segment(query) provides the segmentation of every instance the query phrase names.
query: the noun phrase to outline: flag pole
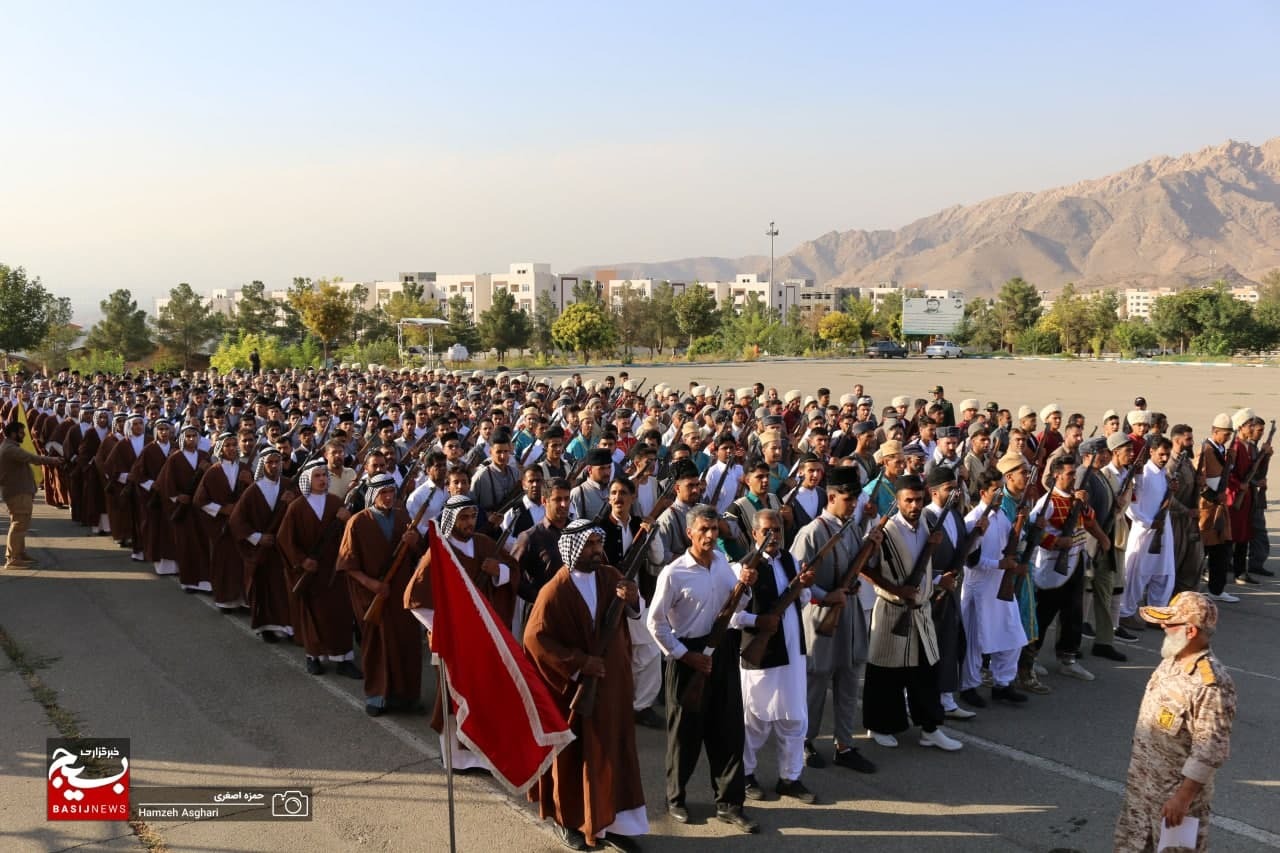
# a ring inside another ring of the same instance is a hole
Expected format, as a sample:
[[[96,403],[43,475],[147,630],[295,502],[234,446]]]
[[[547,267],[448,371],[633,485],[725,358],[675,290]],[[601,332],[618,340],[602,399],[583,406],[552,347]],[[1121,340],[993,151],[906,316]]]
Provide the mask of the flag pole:
[[[440,689],[443,717],[443,730],[446,735],[443,739],[444,767],[446,775],[449,836],[449,853],[456,853],[455,824],[455,809],[452,764],[452,746],[456,739],[452,726],[451,699],[448,684],[447,667],[442,657],[439,661],[440,671]]]

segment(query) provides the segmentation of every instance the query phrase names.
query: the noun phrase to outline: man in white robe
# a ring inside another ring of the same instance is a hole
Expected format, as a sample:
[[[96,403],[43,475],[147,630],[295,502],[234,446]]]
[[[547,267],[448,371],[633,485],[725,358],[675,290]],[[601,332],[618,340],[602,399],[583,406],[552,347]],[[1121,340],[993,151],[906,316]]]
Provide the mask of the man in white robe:
[[[779,776],[774,793],[811,805],[817,798],[799,781],[805,762],[804,746],[808,721],[805,646],[799,614],[810,602],[815,573],[810,569],[799,572],[794,558],[782,548],[783,528],[780,513],[768,509],[758,511],[754,517],[753,538],[758,545],[772,537],[760,563],[749,610],[740,617],[743,625],[743,651],[761,631],[771,635],[759,667],[752,665],[744,658],[740,663],[745,725],[744,767],[747,797],[760,800],[766,797],[755,776],[758,752],[765,746],[771,732],[777,739]],[[779,615],[772,614],[776,604],[793,582],[799,586],[798,598]]]
[[[1149,459],[1134,479],[1134,497],[1124,512],[1131,522],[1124,555],[1125,577],[1124,597],[1120,610],[1120,617],[1134,617],[1145,596],[1148,606],[1163,607],[1167,605],[1173,593],[1175,556],[1172,525],[1168,518],[1168,507],[1161,513],[1161,508],[1169,494],[1168,476],[1165,469],[1171,450],[1171,442],[1162,436],[1148,438]],[[1160,541],[1159,553],[1151,553],[1152,542],[1158,537]]]

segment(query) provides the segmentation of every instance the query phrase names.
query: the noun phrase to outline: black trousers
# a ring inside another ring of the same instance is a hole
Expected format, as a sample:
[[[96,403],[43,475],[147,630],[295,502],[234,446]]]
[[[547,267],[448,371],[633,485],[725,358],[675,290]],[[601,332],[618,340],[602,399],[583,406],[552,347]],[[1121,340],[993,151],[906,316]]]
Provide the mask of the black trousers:
[[[863,723],[867,729],[884,734],[897,734],[907,730],[913,722],[927,732],[933,732],[944,718],[938,686],[938,666],[925,663],[923,647],[917,649],[921,663],[915,666],[883,667],[867,663],[863,693]],[[907,698],[904,704],[904,690]]]
[[[1231,543],[1232,555],[1232,567],[1234,575],[1237,577],[1247,574],[1249,566],[1249,550],[1250,542],[1246,540],[1243,542],[1235,542]]]
[[[713,793],[718,807],[741,806],[745,798],[743,754],[745,744],[744,717],[738,661],[740,642],[739,631],[729,631],[714,653],[712,673],[707,676],[700,711],[690,711],[681,706],[680,697],[696,671],[677,660],[668,660],[664,675],[667,735],[666,778],[668,805],[684,805],[687,785],[702,751],[706,750]],[[706,636],[681,639],[691,651],[701,652],[707,641]]]
[[[1082,637],[1084,576],[1083,563],[1084,557],[1082,553],[1072,562],[1070,576],[1065,584],[1055,589],[1036,589],[1036,612],[1037,622],[1040,627],[1041,638],[1032,644],[1037,651],[1041,648],[1044,634],[1056,616],[1059,620],[1059,630],[1055,651],[1060,658],[1078,656]]]
[[[1225,588],[1232,561],[1232,542],[1224,542],[1216,545],[1205,547],[1209,573],[1208,588],[1209,592],[1215,595],[1221,594]]]

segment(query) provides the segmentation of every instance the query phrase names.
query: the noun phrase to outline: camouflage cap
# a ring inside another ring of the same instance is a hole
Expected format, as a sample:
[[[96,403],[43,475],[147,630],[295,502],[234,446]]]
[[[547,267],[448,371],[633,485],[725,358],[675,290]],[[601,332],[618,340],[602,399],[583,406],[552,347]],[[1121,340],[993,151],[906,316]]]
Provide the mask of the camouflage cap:
[[[1218,619],[1218,611],[1214,602],[1201,593],[1188,591],[1176,594],[1167,607],[1143,607],[1138,610],[1145,621],[1158,625],[1170,625],[1187,624],[1212,629],[1216,626]]]

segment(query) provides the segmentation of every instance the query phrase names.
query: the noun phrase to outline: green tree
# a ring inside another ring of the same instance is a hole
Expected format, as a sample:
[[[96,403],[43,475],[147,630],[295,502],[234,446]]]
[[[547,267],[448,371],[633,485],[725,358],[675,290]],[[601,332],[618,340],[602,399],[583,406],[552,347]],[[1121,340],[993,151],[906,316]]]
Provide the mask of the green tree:
[[[1176,346],[1180,352],[1185,352],[1192,338],[1201,331],[1197,317],[1196,297],[1194,291],[1184,291],[1179,293],[1159,297],[1152,302],[1150,316],[1150,325],[1162,344],[1169,347]]]
[[[222,317],[212,311],[187,283],[183,282],[169,291],[169,302],[161,309],[155,324],[157,341],[181,360],[184,369],[190,369],[192,356],[204,350],[207,344],[219,335],[222,325]]]
[[[1141,318],[1132,318],[1116,324],[1112,331],[1112,335],[1122,355],[1132,357],[1139,352],[1152,349],[1157,346],[1157,336],[1151,325]]]
[[[646,321],[642,328],[641,343],[653,352],[662,353],[674,340],[680,332],[674,307],[675,292],[669,281],[663,281],[653,285],[652,294],[646,305]]]
[[[541,356],[548,357],[553,353],[555,345],[553,334],[553,326],[557,316],[557,307],[549,292],[544,291],[537,296],[535,303],[531,341],[532,346]]]
[[[471,353],[479,352],[481,345],[480,334],[472,318],[471,309],[464,295],[456,294],[448,299],[449,326],[447,328],[447,335],[451,343],[461,344]]]
[[[483,347],[496,349],[499,360],[505,359],[507,352],[513,349],[522,350],[528,347],[532,332],[530,318],[525,312],[517,308],[514,296],[508,291],[504,289],[494,292],[491,307],[480,314],[478,329]]]
[[[573,286],[572,293],[574,302],[599,303],[601,300],[600,285],[587,279],[580,279]]]
[[[695,338],[711,334],[720,326],[720,318],[715,299],[709,290],[695,282],[685,288],[684,292],[674,298],[672,304],[677,326],[681,332],[688,337],[691,347]]]
[[[1251,305],[1236,299],[1232,296],[1225,281],[1217,281],[1213,287],[1197,290],[1196,319],[1202,331],[1190,341],[1193,352],[1211,355],[1230,355],[1238,351],[1259,349],[1258,340]]]
[[[138,307],[129,290],[119,288],[99,303],[103,318],[90,329],[86,342],[87,348],[94,351],[115,353],[123,358],[126,363],[135,362],[153,351],[154,347],[148,328],[146,312]]]
[[[235,306],[234,325],[236,329],[250,335],[266,336],[277,331],[276,325],[278,312],[278,304],[267,296],[264,282],[255,280],[241,287],[241,297]]]
[[[47,375],[68,365],[71,348],[79,334],[79,329],[71,323],[73,314],[70,300],[67,296],[48,299],[46,314],[48,325],[46,334],[30,351],[31,359],[41,365],[43,373]]]
[[[873,334],[875,329],[874,306],[870,300],[863,299],[851,294],[844,300],[843,312],[855,326],[856,330],[855,340],[860,345],[865,344],[866,340]]]
[[[963,318],[955,336],[956,342],[964,346],[994,350],[1002,347],[1001,330],[992,303],[982,298],[973,298],[966,304]]]
[[[1262,279],[1259,295],[1259,301],[1254,307],[1254,320],[1258,329],[1260,346],[1267,349],[1274,349],[1280,341],[1280,269],[1271,271]]]
[[[1034,286],[1019,277],[1015,277],[1004,284],[999,292],[994,309],[995,317],[1000,330],[1000,339],[1002,344],[1015,348],[1016,339],[1021,333],[1035,326],[1042,313],[1041,299]]]
[[[46,290],[38,277],[30,279],[22,266],[13,268],[0,263],[0,352],[6,356],[10,353],[28,349],[37,345],[46,335],[49,330],[53,298]]]
[[[857,321],[847,313],[840,311],[830,311],[821,318],[818,325],[818,334],[821,339],[835,345],[838,349],[847,350],[861,342],[860,329]]]
[[[754,357],[757,345],[761,350],[770,351],[774,348],[780,325],[776,312],[769,308],[757,294],[751,294],[751,297],[745,300],[741,310],[735,314],[731,312],[725,318],[721,330],[721,341],[725,354],[734,358],[740,358],[746,356]]]
[[[565,350],[579,353],[584,363],[589,363],[591,354],[606,349],[613,341],[613,327],[609,317],[598,303],[589,301],[579,301],[566,307],[552,325],[552,333],[555,344]]]
[[[1090,317],[1090,329],[1089,344],[1095,356],[1100,356],[1119,321],[1118,311],[1120,304],[1119,295],[1112,290],[1107,290],[1095,294],[1088,302]]]
[[[902,322],[903,298],[900,292],[892,292],[884,295],[873,316],[874,330],[883,337],[898,341],[902,340]]]
[[[625,286],[617,294],[613,312],[613,319],[624,358],[631,358],[634,345],[644,345],[646,325],[648,324],[650,315],[648,300],[629,286]]]
[[[1093,316],[1085,299],[1078,294],[1073,283],[1067,283],[1048,312],[1042,315],[1036,326],[1043,331],[1058,335],[1060,349],[1065,352],[1080,353],[1091,334]]]
[[[344,292],[333,282],[323,279],[311,286],[310,279],[295,279],[295,286],[290,290],[289,302],[298,313],[305,328],[321,342],[324,362],[328,362],[330,345],[339,342],[351,330],[357,307],[349,294]]]

